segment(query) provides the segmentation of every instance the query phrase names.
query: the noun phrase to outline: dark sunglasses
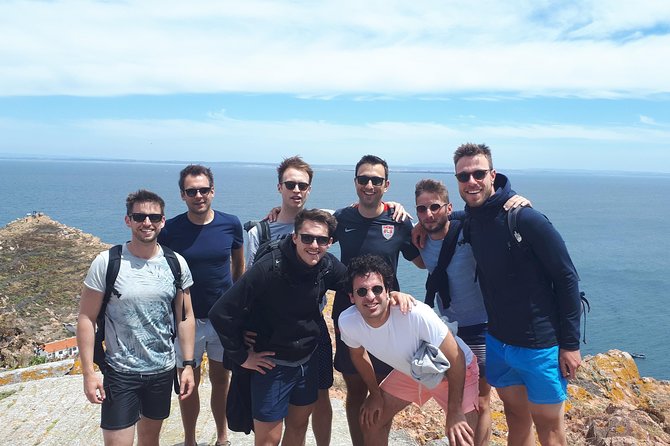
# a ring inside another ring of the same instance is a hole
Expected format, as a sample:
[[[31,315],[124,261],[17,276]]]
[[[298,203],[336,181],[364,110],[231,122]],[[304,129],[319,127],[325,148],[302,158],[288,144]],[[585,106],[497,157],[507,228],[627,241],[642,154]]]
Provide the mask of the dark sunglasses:
[[[384,184],[385,178],[381,177],[362,175],[360,175],[355,177],[358,184],[364,186],[368,184],[368,182],[372,182],[373,187],[374,186],[380,186]]]
[[[373,293],[376,297],[380,296],[384,290],[383,286],[379,285],[374,285],[371,289]],[[356,290],[356,294],[360,297],[366,297],[368,293],[368,288],[362,287],[357,289]]]
[[[304,244],[310,245],[316,240],[318,246],[324,246],[328,245],[330,241],[330,237],[326,236],[316,236],[309,234],[300,234],[300,239],[303,244]]]
[[[485,178],[490,169],[484,170],[476,170],[472,172],[462,172],[455,174],[455,176],[459,182],[464,183],[468,182],[471,176],[476,180],[481,180]]]
[[[283,184],[288,190],[294,190],[296,186],[297,186],[300,191],[305,191],[309,188],[310,184],[308,183],[302,182],[288,181],[284,181]]]
[[[150,222],[154,223],[158,223],[162,221],[163,215],[161,214],[154,214],[136,213],[132,213],[129,215],[134,222],[141,223],[145,221],[147,217],[149,218]]]
[[[418,214],[422,214],[427,212],[428,208],[431,212],[431,213],[435,213],[441,209],[443,207],[447,205],[447,203],[443,204],[434,203],[428,206],[422,205],[420,205],[416,206],[416,210]]]
[[[213,187],[203,187],[201,188],[191,188],[183,190],[184,193],[189,197],[194,197],[196,196],[198,192],[203,196],[207,195],[211,192],[212,188]]]

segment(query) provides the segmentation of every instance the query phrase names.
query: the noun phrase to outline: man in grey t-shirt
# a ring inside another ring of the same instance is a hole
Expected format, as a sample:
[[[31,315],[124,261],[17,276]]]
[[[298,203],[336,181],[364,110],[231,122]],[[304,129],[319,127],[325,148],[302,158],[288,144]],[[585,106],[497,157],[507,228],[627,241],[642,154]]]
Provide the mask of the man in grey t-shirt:
[[[190,298],[189,288],[193,283],[190,271],[183,257],[177,255],[181,270],[182,290],[176,289],[175,280],[157,238],[165,223],[164,201],[157,195],[144,189],[129,195],[126,201],[127,213],[124,220],[131,231],[131,240],[122,247],[120,266],[113,293],[105,309],[105,370],[104,382],[94,370],[93,361],[96,320],[102,307],[106,286],[106,273],[109,260],[109,251],[102,252],[94,259],[85,280],[81,298],[77,329],[77,339],[81,359],[85,395],[91,403],[102,404],[101,425],[105,444],[133,446],[136,424],[140,444],[158,444],[162,421],[169,416],[171,395],[175,374],[175,357],[173,335],[177,330],[181,349],[186,357],[193,358],[194,333],[194,319]],[[180,400],[190,396],[194,387],[193,368],[185,365],[180,377]]]

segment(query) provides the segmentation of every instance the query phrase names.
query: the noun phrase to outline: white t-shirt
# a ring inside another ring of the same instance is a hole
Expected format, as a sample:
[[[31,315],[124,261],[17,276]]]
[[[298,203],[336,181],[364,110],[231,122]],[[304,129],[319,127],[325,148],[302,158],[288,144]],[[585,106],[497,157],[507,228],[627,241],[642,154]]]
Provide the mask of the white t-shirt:
[[[120,269],[114,286],[121,296],[112,295],[107,305],[105,315],[105,334],[106,362],[116,371],[130,373],[160,373],[172,369],[175,365],[175,356],[172,337],[175,330],[173,313],[171,306],[175,293],[174,278],[161,248],[159,254],[149,259],[143,259],[132,255],[124,243],[122,251]],[[83,283],[90,289],[104,293],[105,287],[107,266],[109,262],[109,251],[104,251],[95,258]],[[176,253],[182,272],[182,287],[186,289],[193,285],[191,273],[187,264],[183,257]]]
[[[439,347],[449,332],[448,328],[435,312],[424,303],[418,302],[407,315],[402,314],[398,306],[391,306],[389,319],[380,327],[374,328],[367,324],[355,306],[350,307],[339,316],[339,327],[343,342],[350,347],[355,348],[364,347],[367,351],[397,370],[411,376],[410,365],[413,357],[423,341]],[[459,338],[455,336],[456,341],[465,356],[465,365],[469,364],[474,356],[469,347]]]

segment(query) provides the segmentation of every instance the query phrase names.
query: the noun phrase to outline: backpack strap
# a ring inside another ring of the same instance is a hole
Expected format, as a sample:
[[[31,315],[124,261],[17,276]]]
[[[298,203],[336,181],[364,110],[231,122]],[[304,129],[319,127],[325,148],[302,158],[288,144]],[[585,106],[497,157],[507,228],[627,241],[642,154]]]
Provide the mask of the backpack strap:
[[[522,206],[518,206],[507,211],[507,225],[511,238],[515,241],[517,246],[521,248],[525,251],[527,251],[528,247],[526,243],[523,242],[523,237],[518,228],[518,216],[523,208]]]
[[[105,290],[103,296],[101,307],[96,319],[96,329],[94,343],[93,361],[104,374],[106,365],[105,360],[105,351],[103,345],[105,334],[105,319],[106,307],[111,298],[112,294],[120,296],[118,292],[114,287],[120,269],[122,245],[116,245],[109,249],[109,257],[105,279]]]
[[[243,224],[243,229],[248,233],[252,228],[256,227],[258,232],[259,238],[258,246],[264,243],[271,239],[271,234],[269,222],[267,219],[264,219],[259,221],[255,220],[249,220]]]
[[[449,224],[449,229],[443,241],[439,255],[437,265],[431,274],[429,274],[426,283],[426,296],[424,302],[431,307],[434,305],[435,293],[439,292],[444,309],[450,306],[451,299],[449,291],[448,280],[446,269],[450,262],[454,254],[462,224],[460,220],[452,220]]]
[[[176,292],[183,291],[183,286],[181,266],[175,252],[167,246],[161,245],[163,253],[173,275]],[[177,327],[176,312],[174,306],[174,298],[171,305],[175,322],[175,332],[172,337],[173,341],[175,340],[176,336],[176,325]],[[186,320],[184,301],[182,299],[182,321]]]

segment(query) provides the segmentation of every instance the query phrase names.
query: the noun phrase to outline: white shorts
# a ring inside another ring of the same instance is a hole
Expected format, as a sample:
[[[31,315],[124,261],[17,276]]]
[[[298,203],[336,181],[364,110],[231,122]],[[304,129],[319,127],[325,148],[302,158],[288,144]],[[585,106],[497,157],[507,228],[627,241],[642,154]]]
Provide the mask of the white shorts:
[[[196,367],[200,366],[204,354],[206,351],[209,361],[223,362],[223,355],[224,349],[216,332],[209,319],[196,319],[194,358],[196,362]],[[190,358],[183,358],[178,338],[175,338],[175,348],[177,365],[180,369],[183,361]]]

